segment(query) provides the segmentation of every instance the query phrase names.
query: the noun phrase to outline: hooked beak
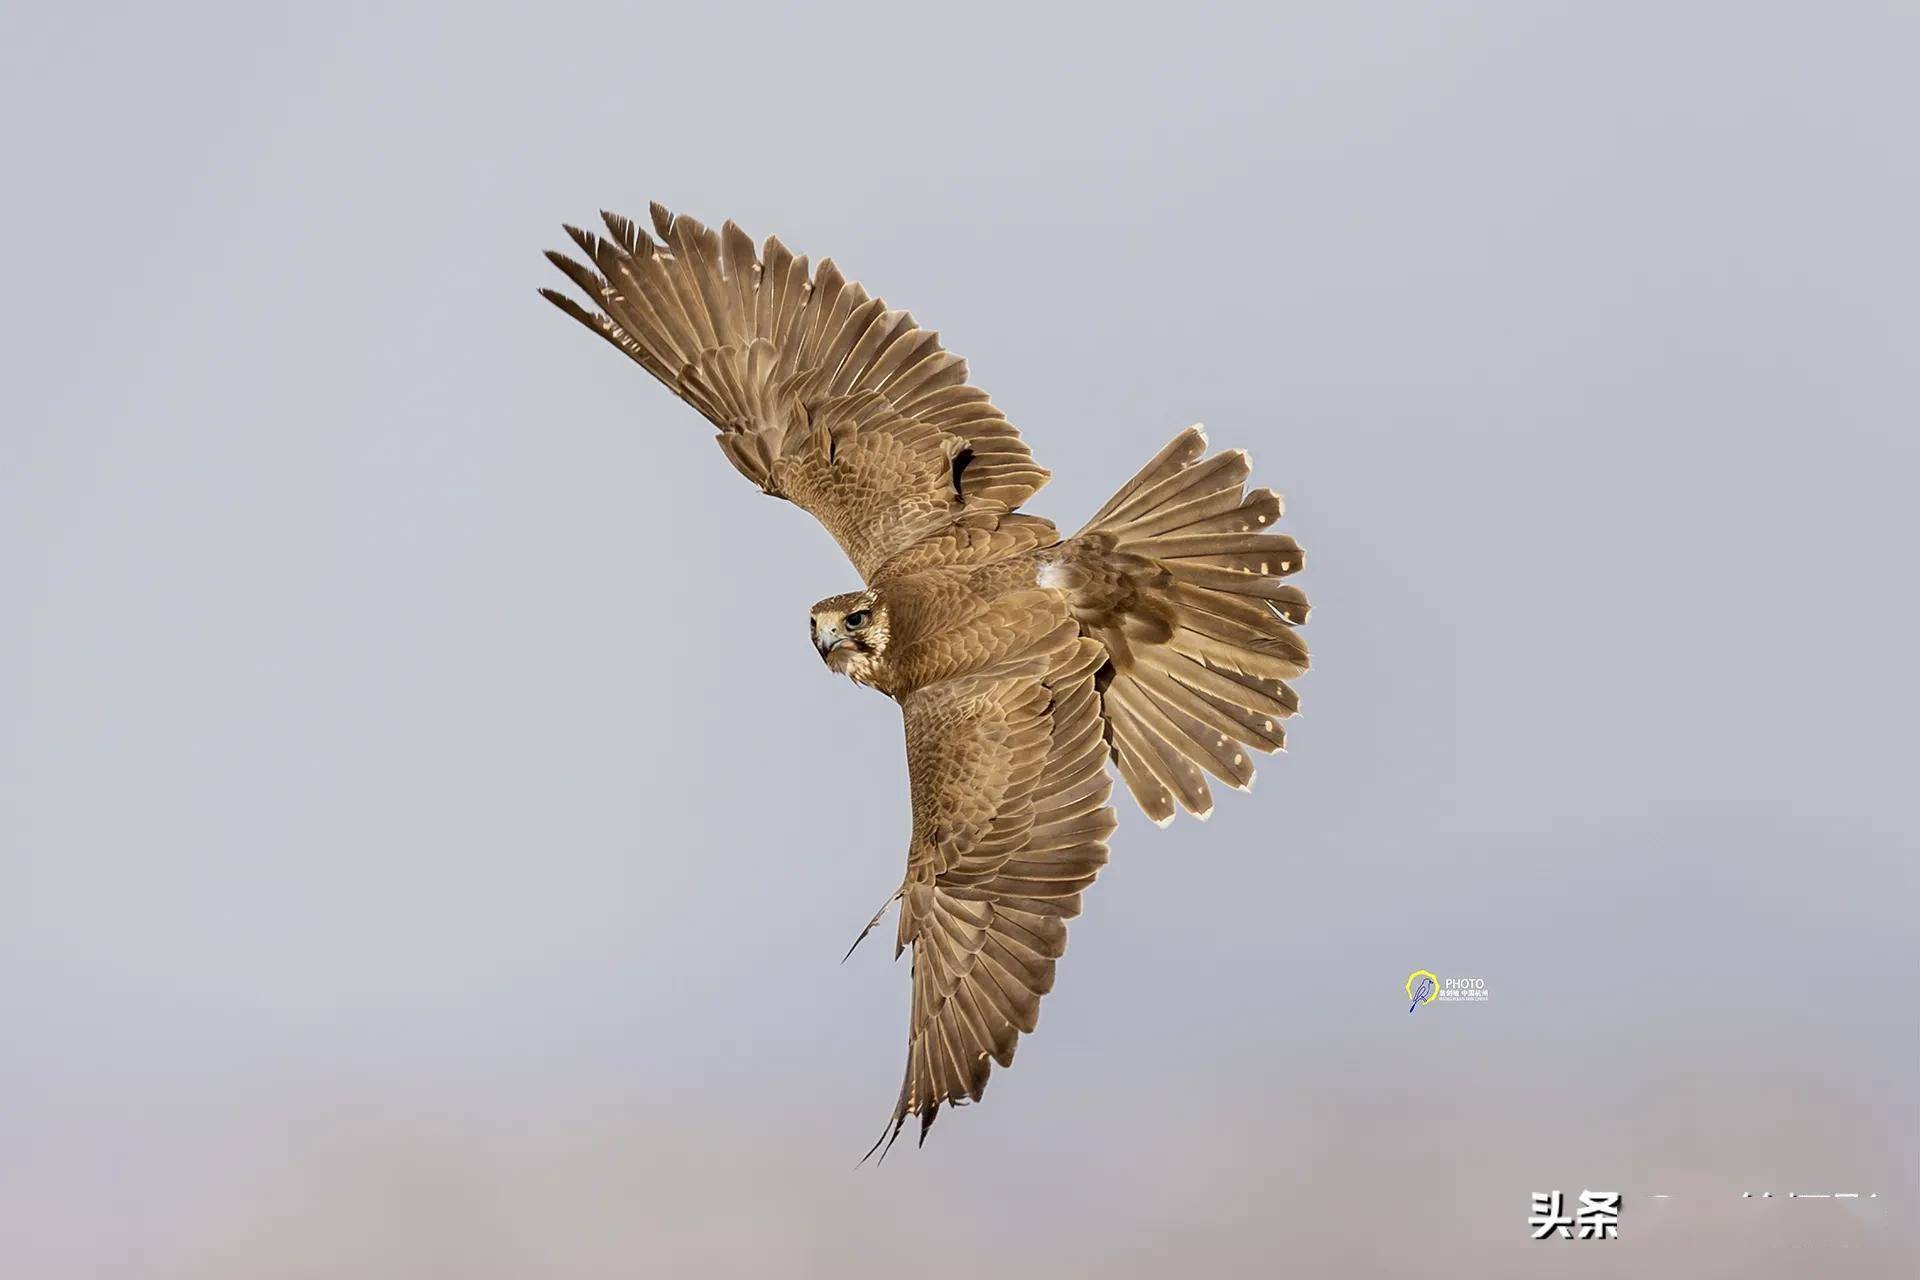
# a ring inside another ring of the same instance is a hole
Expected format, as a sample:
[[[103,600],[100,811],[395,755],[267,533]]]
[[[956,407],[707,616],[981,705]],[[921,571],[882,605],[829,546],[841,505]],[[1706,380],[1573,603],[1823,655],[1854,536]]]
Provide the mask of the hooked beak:
[[[822,628],[815,637],[816,646],[823,659],[827,658],[839,647],[851,647],[852,640],[833,628]]]

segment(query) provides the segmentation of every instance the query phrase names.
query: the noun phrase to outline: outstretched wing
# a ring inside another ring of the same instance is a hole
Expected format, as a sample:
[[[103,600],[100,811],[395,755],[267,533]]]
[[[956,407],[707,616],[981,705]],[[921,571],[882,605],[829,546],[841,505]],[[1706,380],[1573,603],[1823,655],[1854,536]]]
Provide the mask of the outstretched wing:
[[[1080,896],[1107,860],[1106,839],[1115,826],[1095,675],[1106,655],[1097,642],[1079,637],[1069,622],[1024,656],[985,672],[927,687],[903,700],[914,818],[896,950],[913,945],[913,989],[906,1072],[885,1142],[897,1137],[908,1116],[919,1116],[922,1142],[942,1103],[958,1106],[981,1097],[993,1062],[1010,1066],[1019,1034],[1034,1030],[1040,998],[1052,988],[1055,962],[1066,949],[1066,921],[1080,913]]]
[[[547,255],[585,295],[591,310],[560,292],[543,288],[542,295],[631,357],[720,428],[719,444],[733,465],[767,492],[790,499],[819,518],[868,581],[897,553],[957,529],[974,532],[951,537],[959,548],[1002,523],[1048,479],[1012,425],[982,391],[968,384],[965,360],[943,349],[937,336],[844,277],[829,259],[815,271],[771,237],[759,248],[730,220],[719,232],[654,204],[652,235],[620,215],[602,213],[609,236],[565,228],[588,263],[555,252]],[[1050,527],[1032,517],[1011,517],[1013,523]]]

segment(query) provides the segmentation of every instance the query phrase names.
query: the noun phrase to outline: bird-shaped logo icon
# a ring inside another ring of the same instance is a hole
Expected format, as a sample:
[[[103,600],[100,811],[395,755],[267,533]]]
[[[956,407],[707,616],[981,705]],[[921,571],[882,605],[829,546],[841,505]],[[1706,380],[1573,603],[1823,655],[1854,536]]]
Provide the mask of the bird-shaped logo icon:
[[[1419,970],[1409,974],[1405,985],[1410,1001],[1409,1010],[1410,1014],[1422,1004],[1430,1002],[1437,996],[1437,977],[1429,971]]]

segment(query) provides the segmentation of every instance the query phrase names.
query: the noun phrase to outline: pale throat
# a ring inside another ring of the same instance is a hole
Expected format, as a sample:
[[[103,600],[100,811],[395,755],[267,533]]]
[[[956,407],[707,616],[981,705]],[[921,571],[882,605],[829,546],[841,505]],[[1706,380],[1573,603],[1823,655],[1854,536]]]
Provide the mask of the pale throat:
[[[876,655],[863,651],[851,653],[836,663],[842,672],[855,682],[870,687],[877,683],[880,675],[881,659]]]

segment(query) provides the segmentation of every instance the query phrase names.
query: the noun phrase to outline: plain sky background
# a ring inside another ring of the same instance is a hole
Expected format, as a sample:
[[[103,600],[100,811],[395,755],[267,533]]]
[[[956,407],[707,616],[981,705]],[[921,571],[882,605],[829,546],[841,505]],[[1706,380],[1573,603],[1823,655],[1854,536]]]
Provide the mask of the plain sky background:
[[[1894,1277],[1920,1262],[1913,569],[1920,337],[1920,11],[1910,4],[1421,3],[1158,6],[13,6],[0,21],[0,112],[7,123],[4,467],[0,467],[0,1271],[78,1277],[1379,1276]],[[1308,550],[1315,658],[1289,753],[1213,816],[1158,832],[1128,808],[1035,1036],[977,1106],[858,1172],[899,1084],[908,971],[879,943],[836,961],[900,871],[908,813],[896,708],[827,674],[803,638],[806,605],[856,581],[823,532],[738,479],[695,414],[535,297],[561,224],[653,200],[824,256],[944,334],[1058,477],[1032,505],[1071,529],[1183,424],[1248,449]],[[1621,1242],[1529,1242],[1530,1191],[1623,1191]],[[1485,979],[1486,1004],[1405,1009],[1411,969]],[[1786,1200],[1787,1191],[1878,1193],[1874,1201]]]

